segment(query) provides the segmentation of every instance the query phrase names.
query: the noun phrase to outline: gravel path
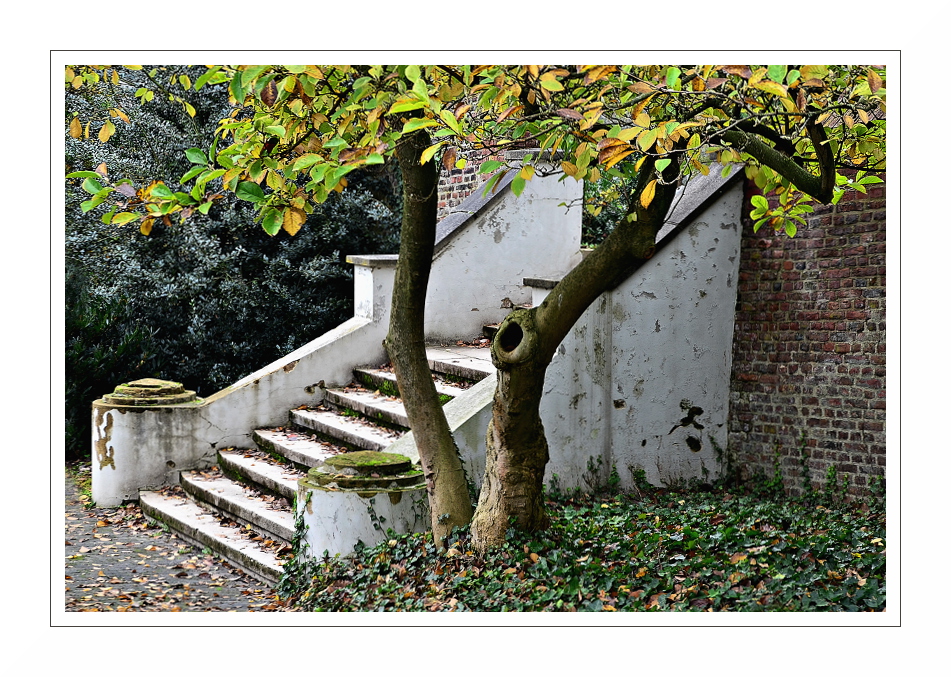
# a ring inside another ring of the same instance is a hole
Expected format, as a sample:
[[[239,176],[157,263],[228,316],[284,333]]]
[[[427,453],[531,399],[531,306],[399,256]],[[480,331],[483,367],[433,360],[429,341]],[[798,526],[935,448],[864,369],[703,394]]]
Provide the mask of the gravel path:
[[[89,467],[67,469],[65,488],[65,611],[285,611],[270,587],[180,539],[160,526],[149,522],[135,504],[110,509],[90,507],[80,488],[88,485]]]

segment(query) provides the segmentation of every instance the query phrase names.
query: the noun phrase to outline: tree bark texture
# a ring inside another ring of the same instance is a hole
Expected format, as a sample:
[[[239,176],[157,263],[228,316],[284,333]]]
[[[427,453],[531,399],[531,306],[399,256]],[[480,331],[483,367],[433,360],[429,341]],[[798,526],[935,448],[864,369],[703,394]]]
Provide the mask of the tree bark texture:
[[[443,546],[453,527],[468,525],[472,516],[472,508],[463,467],[435,388],[425,351],[424,316],[425,302],[434,250],[437,216],[438,169],[433,161],[420,165],[420,154],[429,144],[429,136],[422,131],[404,138],[396,153],[402,173],[404,189],[403,215],[399,256],[396,267],[390,325],[385,344],[395,372],[399,389],[419,453],[423,471],[427,481],[432,527],[436,543]]]
[[[543,483],[549,450],[540,413],[540,405],[546,370],[558,346],[587,308],[604,292],[620,283],[635,269],[653,256],[656,238],[674,197],[678,169],[675,161],[663,172],[668,185],[658,185],[652,202],[645,208],[639,202],[640,191],[653,176],[653,165],[650,161],[640,175],[632,197],[634,220],[623,219],[606,240],[558,283],[541,304],[535,308],[514,310],[501,324],[491,346],[493,363],[499,371],[490,424],[486,436],[486,472],[471,530],[474,545],[480,553],[502,544],[509,525],[530,532],[545,529],[550,524],[544,509]]]

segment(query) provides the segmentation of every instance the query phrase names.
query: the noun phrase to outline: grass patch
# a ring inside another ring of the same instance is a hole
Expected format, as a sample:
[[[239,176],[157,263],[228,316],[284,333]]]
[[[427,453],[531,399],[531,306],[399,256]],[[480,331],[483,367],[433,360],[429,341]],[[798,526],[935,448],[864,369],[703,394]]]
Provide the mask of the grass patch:
[[[881,611],[885,609],[885,510],[839,503],[822,507],[808,501],[714,491],[639,489],[635,494],[549,495],[550,529],[531,535],[509,531],[509,543],[482,558],[471,552],[467,530],[456,531],[453,545],[444,553],[437,552],[429,535],[394,535],[387,541],[348,557],[331,559],[294,569],[299,581],[283,586],[295,608],[316,611],[664,611]]]

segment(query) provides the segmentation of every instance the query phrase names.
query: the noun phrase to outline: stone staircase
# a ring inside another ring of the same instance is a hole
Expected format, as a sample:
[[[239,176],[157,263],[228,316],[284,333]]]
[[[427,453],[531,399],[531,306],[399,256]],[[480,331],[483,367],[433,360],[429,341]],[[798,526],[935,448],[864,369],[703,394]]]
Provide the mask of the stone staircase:
[[[395,376],[389,367],[359,368],[353,370],[354,381],[347,386],[325,390],[323,403],[290,410],[287,424],[253,431],[254,449],[222,449],[217,452],[218,465],[208,470],[182,471],[179,486],[140,492],[140,506],[147,516],[164,524],[190,543],[212,552],[247,573],[273,586],[280,578],[283,564],[290,556],[295,523],[294,506],[299,479],[334,455],[357,450],[383,451],[408,431],[408,420],[398,394]],[[426,349],[437,390],[444,404],[493,372],[487,340],[481,345],[433,346]]]

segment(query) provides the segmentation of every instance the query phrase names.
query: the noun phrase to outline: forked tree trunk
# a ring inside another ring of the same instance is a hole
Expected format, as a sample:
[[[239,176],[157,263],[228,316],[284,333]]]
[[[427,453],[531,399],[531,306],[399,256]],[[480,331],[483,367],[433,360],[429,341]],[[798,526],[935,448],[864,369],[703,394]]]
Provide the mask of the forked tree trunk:
[[[472,516],[472,508],[463,467],[437,394],[425,353],[424,314],[426,295],[434,250],[437,216],[438,169],[433,161],[420,165],[420,154],[429,144],[429,136],[422,131],[403,139],[396,153],[401,169],[404,188],[404,199],[399,258],[396,267],[390,324],[385,344],[395,372],[399,389],[419,453],[428,488],[432,527],[436,544],[443,546],[453,527],[468,525]]]
[[[539,410],[546,370],[558,346],[591,303],[602,293],[623,281],[631,271],[653,255],[655,240],[674,196],[677,165],[674,161],[664,172],[671,185],[659,186],[647,209],[639,205],[638,197],[646,182],[653,177],[653,162],[641,172],[633,197],[635,221],[623,220],[603,243],[563,278],[537,308],[514,310],[500,325],[491,349],[493,362],[499,371],[490,424],[487,432],[486,472],[471,530],[474,546],[481,552],[502,544],[510,524],[521,530],[530,532],[547,528],[549,521],[545,513],[542,489],[545,469],[549,458],[547,442]]]

